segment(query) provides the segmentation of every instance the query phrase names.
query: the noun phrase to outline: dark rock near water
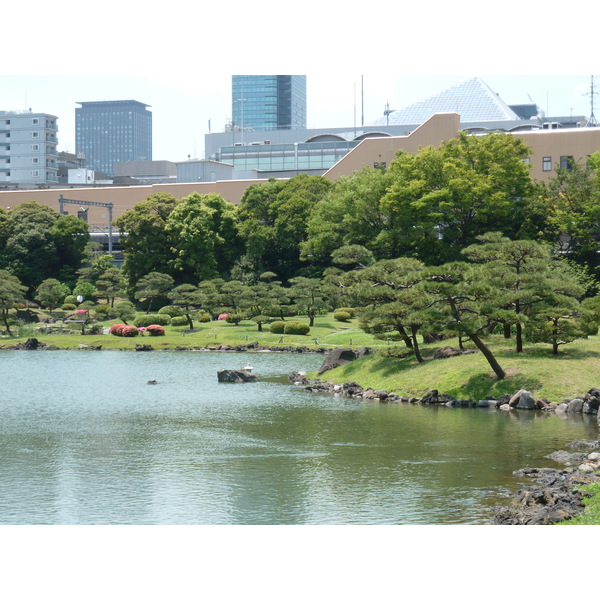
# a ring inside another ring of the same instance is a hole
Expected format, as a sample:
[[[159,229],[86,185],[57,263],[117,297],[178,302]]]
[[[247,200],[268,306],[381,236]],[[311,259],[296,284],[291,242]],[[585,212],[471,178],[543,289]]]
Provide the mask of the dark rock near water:
[[[252,373],[242,369],[240,370],[222,369],[217,372],[217,377],[219,382],[241,383],[248,382],[252,382],[257,381],[257,377]]]
[[[153,351],[154,349],[153,345],[147,344],[136,344],[135,349],[136,352],[143,351]]]
[[[338,349],[335,349],[328,353],[321,367],[318,372],[318,376],[327,371],[356,360],[357,356],[353,350],[349,348],[342,348]]]

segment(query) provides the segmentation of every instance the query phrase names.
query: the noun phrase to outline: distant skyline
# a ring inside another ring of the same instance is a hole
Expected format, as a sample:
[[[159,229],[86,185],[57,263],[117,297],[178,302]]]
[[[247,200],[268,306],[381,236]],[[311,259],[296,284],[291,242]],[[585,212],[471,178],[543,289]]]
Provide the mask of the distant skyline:
[[[59,151],[75,152],[75,110],[79,102],[106,100],[135,100],[148,104],[153,115],[153,156],[155,160],[183,161],[192,158],[204,158],[204,134],[222,132],[231,117],[231,73],[211,77],[208,87],[204,81],[175,80],[171,81],[147,75],[134,76],[118,75],[0,75],[0,110],[29,110],[54,114],[59,118]],[[535,102],[548,116],[591,115],[590,75],[487,75],[483,73],[431,75],[345,75],[334,80],[321,73],[308,71],[307,76],[307,128],[347,128],[360,127],[363,117],[365,125],[382,116],[388,101],[391,109],[397,109],[436,94],[453,85],[478,76],[508,104]],[[595,95],[595,116],[600,117],[600,95]],[[600,92],[600,76],[594,76],[595,92]]]

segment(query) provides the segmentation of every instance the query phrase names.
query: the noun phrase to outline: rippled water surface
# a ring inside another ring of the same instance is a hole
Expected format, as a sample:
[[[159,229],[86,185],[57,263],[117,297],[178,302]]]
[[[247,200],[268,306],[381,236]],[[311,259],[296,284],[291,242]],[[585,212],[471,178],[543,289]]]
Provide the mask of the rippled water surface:
[[[291,370],[316,370],[323,359],[321,355],[182,353],[78,352],[18,352],[0,352],[0,482],[0,524],[395,524],[490,523],[494,506],[506,502],[505,493],[519,486],[511,471],[528,465],[557,466],[541,457],[575,439],[597,439],[598,433],[595,417],[572,419],[521,411],[508,414],[479,409],[455,409],[373,404],[315,394],[285,383]],[[217,369],[243,367],[249,358],[261,381],[247,384],[217,384]],[[151,378],[159,381],[159,385],[146,385]]]

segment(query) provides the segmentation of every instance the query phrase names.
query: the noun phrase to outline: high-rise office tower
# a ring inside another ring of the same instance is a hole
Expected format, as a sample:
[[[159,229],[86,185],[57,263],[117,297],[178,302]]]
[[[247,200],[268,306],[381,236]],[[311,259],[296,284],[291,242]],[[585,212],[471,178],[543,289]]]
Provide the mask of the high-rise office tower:
[[[114,163],[136,161],[152,161],[152,113],[146,109],[149,105],[133,100],[116,101],[78,102],[82,107],[76,109],[76,152],[85,154],[85,163],[88,168],[110,175],[114,174]]]
[[[282,129],[306,129],[306,76],[302,75],[232,75],[232,126],[239,130],[247,130],[262,131]]]
[[[34,113],[30,111],[0,111],[0,185],[4,183],[23,184],[43,186],[58,182],[57,121],[57,116],[41,113]]]

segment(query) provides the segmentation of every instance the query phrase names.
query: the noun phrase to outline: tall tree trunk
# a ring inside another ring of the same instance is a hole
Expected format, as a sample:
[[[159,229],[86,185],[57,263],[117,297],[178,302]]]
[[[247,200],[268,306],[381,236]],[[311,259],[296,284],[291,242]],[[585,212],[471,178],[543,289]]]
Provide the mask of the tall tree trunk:
[[[411,331],[412,335],[411,336],[413,344],[414,353],[417,360],[420,363],[425,362],[421,355],[419,346],[417,338],[417,333],[418,327],[411,326]]]
[[[511,325],[507,323],[504,323],[503,326],[503,334],[505,339],[510,339],[511,335]]]
[[[473,333],[468,333],[467,335],[476,346],[482,353],[495,373],[498,379],[504,379],[506,376],[506,374],[492,353],[489,349],[477,334]]]
[[[413,348],[413,343],[402,324],[398,324],[397,326],[397,330],[405,344],[408,348]]]
[[[522,324],[517,322],[516,327],[516,352],[519,353],[523,352],[523,337]]]

